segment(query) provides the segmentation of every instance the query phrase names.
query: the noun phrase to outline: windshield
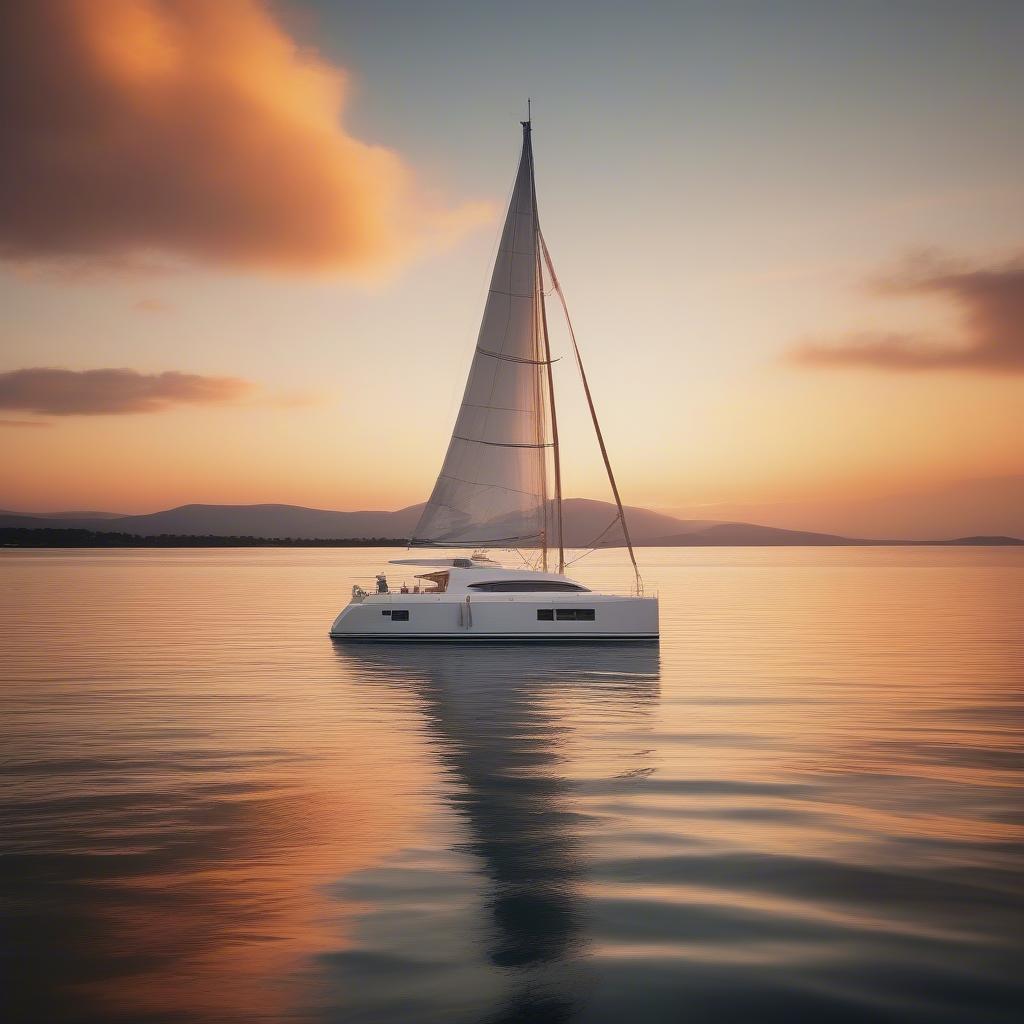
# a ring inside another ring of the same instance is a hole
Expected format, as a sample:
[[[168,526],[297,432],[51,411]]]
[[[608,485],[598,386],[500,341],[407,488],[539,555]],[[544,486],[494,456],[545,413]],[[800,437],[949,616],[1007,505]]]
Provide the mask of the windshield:
[[[434,585],[425,590],[426,593],[442,593],[446,591],[449,579],[449,573],[445,571],[437,572],[419,575],[415,578],[427,581]]]

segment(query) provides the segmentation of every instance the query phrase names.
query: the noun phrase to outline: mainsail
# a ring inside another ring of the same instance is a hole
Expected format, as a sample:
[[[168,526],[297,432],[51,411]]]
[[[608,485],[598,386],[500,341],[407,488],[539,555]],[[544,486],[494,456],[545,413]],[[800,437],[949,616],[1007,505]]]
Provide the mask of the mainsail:
[[[465,393],[442,469],[413,535],[411,544],[450,547],[540,547],[545,561],[548,548],[559,548],[562,569],[560,470],[543,291],[530,121],[523,122],[523,149],[501,238]]]

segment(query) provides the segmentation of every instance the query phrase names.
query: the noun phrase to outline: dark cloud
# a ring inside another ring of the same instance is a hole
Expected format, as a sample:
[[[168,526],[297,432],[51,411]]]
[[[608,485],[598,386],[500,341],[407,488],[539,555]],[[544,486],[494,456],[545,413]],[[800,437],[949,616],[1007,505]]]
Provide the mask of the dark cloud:
[[[790,353],[790,360],[810,367],[861,367],[895,371],[915,371],[956,369],[1004,373],[1024,373],[1024,256],[997,267],[972,269],[931,258],[916,258],[899,271],[873,281],[875,291],[895,295],[936,295],[952,303],[959,311],[962,324],[960,337],[949,344],[916,335],[891,333],[851,335],[832,344],[812,343],[801,346]]]
[[[227,265],[287,270],[373,271],[402,258],[429,239],[449,236],[490,217],[490,209],[477,203],[449,211],[427,201],[406,164],[393,151],[355,139],[341,121],[348,86],[345,72],[295,44],[261,0],[17,0],[0,5],[0,255],[18,261],[99,259],[114,267],[155,252]]]
[[[211,377],[171,371],[157,374],[145,374],[129,369],[102,369],[79,371],[56,368],[28,368],[0,374],[0,408],[46,415],[88,415],[119,414],[161,411],[176,405],[230,403],[248,396],[253,390],[253,384],[237,378]]]

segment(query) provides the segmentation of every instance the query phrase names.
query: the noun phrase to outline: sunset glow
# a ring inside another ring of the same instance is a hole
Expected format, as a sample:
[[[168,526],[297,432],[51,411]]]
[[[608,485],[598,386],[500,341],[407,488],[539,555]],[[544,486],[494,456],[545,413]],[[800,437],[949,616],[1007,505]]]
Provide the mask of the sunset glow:
[[[784,504],[811,514],[821,501],[875,498],[1024,473],[1024,269],[1024,190],[1021,186],[1019,11],[997,3],[971,10],[912,3],[859,15],[798,5],[734,13],[718,8],[649,9],[642,18],[607,9],[583,28],[562,13],[545,20],[542,38],[488,10],[437,15],[401,5],[377,16],[342,5],[58,0],[3,11],[3,148],[19,156],[0,169],[0,507],[18,511],[84,509],[143,513],[180,504],[281,502],[336,509],[397,508],[425,500],[444,452],[475,337],[500,211],[513,175],[526,74],[533,92],[540,215],[567,293],[625,498],[632,504],[671,509]],[[567,457],[566,494],[608,497],[571,361],[562,359],[556,377]],[[553,323],[555,355],[567,355],[564,329]],[[500,52],[483,44],[501,29]]]

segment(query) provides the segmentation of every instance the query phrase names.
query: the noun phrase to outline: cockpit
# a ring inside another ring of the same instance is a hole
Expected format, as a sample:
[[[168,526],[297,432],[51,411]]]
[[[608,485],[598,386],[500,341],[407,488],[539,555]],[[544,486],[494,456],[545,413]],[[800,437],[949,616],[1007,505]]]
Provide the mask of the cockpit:
[[[423,587],[422,592],[429,594],[438,594],[443,593],[447,590],[449,579],[449,573],[445,571],[440,571],[415,576],[416,579],[427,581],[431,585]]]

